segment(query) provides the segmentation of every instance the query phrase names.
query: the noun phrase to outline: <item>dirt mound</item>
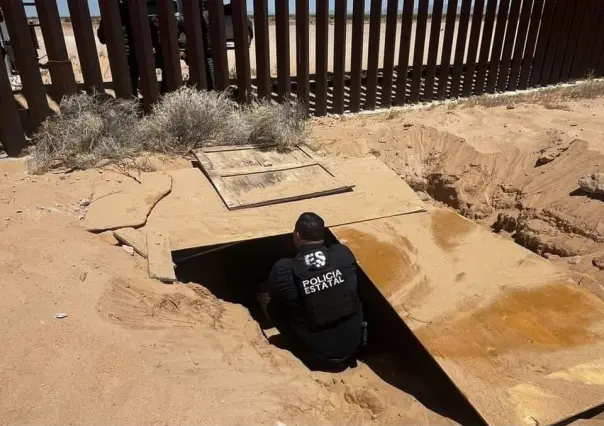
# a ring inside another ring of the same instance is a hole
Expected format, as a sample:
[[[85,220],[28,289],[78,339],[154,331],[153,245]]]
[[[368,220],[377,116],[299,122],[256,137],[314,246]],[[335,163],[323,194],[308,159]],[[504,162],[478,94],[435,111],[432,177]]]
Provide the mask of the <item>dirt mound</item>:
[[[518,243],[555,261],[559,258],[569,260],[577,255],[589,259],[604,251],[604,203],[600,195],[582,189],[579,182],[604,170],[604,135],[600,120],[594,119],[595,111],[604,111],[604,101],[599,100],[588,103],[572,103],[562,111],[533,106],[519,106],[513,109],[478,107],[454,110],[443,107],[435,109],[374,117],[338,118],[315,126],[313,136],[322,150],[331,154],[350,156],[374,155],[382,159],[417,191],[428,194],[435,202],[454,208],[463,215],[509,235]],[[573,271],[592,274],[604,286],[604,275],[588,261],[571,263]]]

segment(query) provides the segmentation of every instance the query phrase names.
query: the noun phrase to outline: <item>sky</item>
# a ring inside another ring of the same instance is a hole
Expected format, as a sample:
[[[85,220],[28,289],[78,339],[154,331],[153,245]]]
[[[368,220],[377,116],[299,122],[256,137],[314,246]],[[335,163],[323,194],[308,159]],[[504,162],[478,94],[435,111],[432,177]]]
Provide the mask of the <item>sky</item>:
[[[66,0],[57,0],[59,8],[60,16],[69,16],[69,14]],[[99,15],[98,0],[88,0],[91,13],[94,17]],[[275,1],[284,1],[282,0],[268,0],[269,9],[269,13],[274,13],[274,9]],[[290,7],[290,13],[294,13],[296,0],[288,0]],[[34,16],[36,15],[34,7],[29,7],[27,11],[29,16]],[[315,10],[314,9],[315,1],[310,0],[310,13],[314,14]],[[249,12],[251,12],[253,0],[247,0]],[[348,0],[348,6],[349,12],[352,12],[352,0]],[[330,10],[333,10],[334,0],[329,0]],[[366,0],[366,11],[369,11],[370,0]],[[387,0],[382,0],[384,12],[385,12]],[[402,1],[399,1],[399,10],[402,6]],[[228,0],[224,2],[228,4]]]

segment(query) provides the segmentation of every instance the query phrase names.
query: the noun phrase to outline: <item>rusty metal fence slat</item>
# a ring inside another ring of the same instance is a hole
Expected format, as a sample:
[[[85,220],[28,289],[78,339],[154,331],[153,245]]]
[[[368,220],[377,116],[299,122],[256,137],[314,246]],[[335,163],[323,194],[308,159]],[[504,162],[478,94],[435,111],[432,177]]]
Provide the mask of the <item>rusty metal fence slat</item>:
[[[576,12],[572,24],[567,47],[563,62],[560,79],[561,82],[566,82],[569,80],[573,63],[576,57],[578,61],[581,52],[582,44],[579,43],[579,36],[582,28],[584,28],[588,26],[587,22],[584,22],[584,18],[589,10],[589,0],[583,0],[581,6],[576,6]]]
[[[480,95],[484,93],[488,67],[491,54],[491,46],[494,35],[495,16],[496,16],[498,0],[488,0],[482,33],[476,80],[473,94]]]
[[[58,101],[63,95],[74,94],[77,90],[77,86],[71,62],[69,58],[56,1],[42,0],[36,0],[35,2],[47,56],[48,56],[48,66],[53,84],[58,89],[59,97]]]
[[[351,112],[359,112],[361,103],[362,66],[364,31],[364,0],[353,0],[352,33],[351,56],[351,70],[350,93],[350,108]]]
[[[447,87],[449,79],[451,60],[453,48],[453,40],[457,18],[458,0],[449,0],[447,6],[447,12],[445,30],[442,53],[437,94],[439,99],[445,99]]]
[[[392,104],[392,89],[393,79],[394,61],[396,42],[396,35],[398,4],[398,0],[388,0],[387,5],[386,28],[384,54],[384,62],[382,82],[382,93],[381,106],[387,108]]]
[[[328,53],[327,49],[328,43],[329,9],[329,4],[328,0],[317,0],[316,8],[316,69],[315,116],[323,116],[327,114],[327,79]]]
[[[486,91],[489,93],[495,93],[501,62],[506,29],[510,4],[510,0],[500,0],[499,7],[497,14],[495,33],[493,43],[493,47],[490,60],[488,74]]]
[[[158,97],[157,77],[155,67],[155,62],[153,52],[146,1],[142,0],[129,0],[128,6],[134,38],[136,57],[140,79],[140,88],[143,98],[143,103],[145,111],[150,112],[153,104],[157,101]]]
[[[251,74],[249,52],[249,46],[248,48],[249,39],[247,25],[247,13],[245,0],[232,0],[233,26],[233,32],[235,40],[236,71],[237,73],[237,98],[240,103],[248,103],[251,99]]]
[[[563,20],[557,47],[555,58],[549,80],[550,84],[554,84],[561,81],[562,68],[569,43],[571,29],[578,3],[574,0],[568,0],[566,3],[566,8],[564,14],[565,15]]]
[[[133,95],[133,90],[130,79],[129,69],[126,48],[122,26],[120,5],[113,0],[99,0],[99,7],[103,26],[102,30],[105,40],[111,72],[113,84],[113,88],[117,97],[124,98],[131,98]]]
[[[524,0],[522,7],[513,55],[508,85],[508,90],[515,91],[517,88],[520,75],[520,70],[522,65],[526,43],[527,36],[533,4],[533,0]]]
[[[429,0],[419,0],[416,24],[415,42],[413,66],[410,98],[410,102],[413,103],[419,102],[421,95],[421,86],[423,70],[423,66],[425,47],[425,42],[427,30],[427,24],[429,8]]]
[[[178,44],[178,31],[172,0],[158,0],[157,6],[160,29],[160,36],[161,52],[163,64],[162,77],[163,84],[167,91],[173,91],[182,85],[182,72],[180,62],[180,52]]]
[[[451,85],[451,97],[456,98],[459,94],[461,84],[461,80],[464,61],[464,57],[466,49],[466,44],[468,33],[472,4],[472,0],[462,0],[462,3],[460,12],[457,37],[456,42],[455,57],[453,73]]]
[[[5,66],[0,66],[0,142],[8,155],[14,157],[20,155],[26,144],[23,128],[16,104],[7,72]],[[5,59],[2,50],[0,50],[0,63],[3,64]]]
[[[548,42],[550,34],[554,12],[554,2],[550,0],[545,0],[543,10],[537,41],[535,48],[534,59],[529,81],[529,86],[532,87],[539,85],[546,55],[548,47]]]
[[[208,0],[208,7],[210,26],[210,40],[214,71],[214,78],[215,88],[219,90],[223,90],[227,88],[230,82],[229,77],[228,59],[227,55],[224,10],[224,4],[223,0]]]
[[[594,30],[596,26],[596,22],[594,20],[596,13],[596,2],[600,0],[586,0],[586,9],[581,27],[581,31],[578,37],[578,50],[573,62],[570,73],[570,78],[575,79],[585,76],[587,69],[588,54],[590,56],[593,45]]]
[[[79,60],[85,86],[88,91],[93,91],[104,92],[103,81],[96,45],[88,3],[87,1],[75,0],[67,0],[72,26],[77,48]]]
[[[0,4],[4,12],[5,21],[13,44],[16,63],[20,74],[23,87],[23,91],[27,100],[30,115],[33,121],[33,125],[37,127],[51,113],[46,96],[46,91],[41,76],[37,58],[37,54],[29,30],[24,6],[21,0],[2,0]]]
[[[206,55],[206,48],[202,32],[201,13],[200,1],[194,0],[183,0],[183,7],[185,32],[187,43],[187,48],[186,52],[189,69],[189,82],[199,89],[207,89],[207,78],[205,57]]]
[[[543,13],[544,0],[535,0],[531,17],[525,50],[522,63],[522,70],[518,84],[518,88],[522,90],[527,89],[529,85],[529,78],[534,62],[536,51],[536,46],[540,23],[543,17],[542,13]]]
[[[561,31],[563,23],[563,20],[567,18],[565,15],[566,0],[557,0],[553,2],[554,8],[554,13],[549,34],[547,41],[547,47],[541,72],[540,83],[541,86],[545,86],[549,84],[557,49],[559,39],[561,36]]]
[[[382,0],[371,0],[370,17],[369,42],[368,57],[367,82],[366,87],[366,98],[365,109],[372,110],[376,107],[379,60],[380,48],[379,50],[381,27],[381,20]]]
[[[289,5],[288,1],[277,1],[275,4],[275,19],[276,33],[280,35],[276,37],[277,53],[277,70],[278,92],[279,100],[284,100],[288,98],[291,91],[290,66],[289,19]]]
[[[601,35],[604,30],[604,2],[598,0],[596,11],[596,16],[599,16],[599,18],[596,22],[597,28],[595,32],[596,34],[595,42],[591,53],[589,57],[589,61],[588,70],[593,70],[596,76],[604,76],[604,69],[601,68],[602,65],[600,59],[604,58],[604,39]],[[600,13],[598,13],[597,8],[599,8]]]
[[[403,105],[406,101],[407,86],[409,65],[410,52],[412,28],[414,17],[414,0],[403,0],[403,8],[401,28],[399,56],[397,71],[396,90],[396,94],[395,103],[398,105]]]
[[[346,59],[346,42],[347,0],[335,0],[334,31],[334,78],[333,101],[332,111],[336,114],[342,114],[344,110],[345,67]]]
[[[432,101],[434,97],[436,72],[440,39],[441,25],[444,2],[443,0],[434,0],[433,5],[428,55],[428,59],[426,76],[424,94],[424,101]]]
[[[308,0],[297,0],[296,5],[296,54],[297,58],[296,65],[296,82],[298,99],[305,104],[307,111],[310,105],[309,98],[310,87],[309,80],[309,52],[310,48],[309,27],[309,5]]]
[[[474,77],[478,52],[478,48],[481,34],[482,21],[485,3],[485,0],[474,0],[474,7],[472,15],[472,20],[465,71],[462,93],[464,97],[470,96],[473,93]]]
[[[511,0],[510,9],[506,31],[500,67],[497,84],[497,90],[501,92],[505,91],[508,84],[514,50],[514,46],[519,22],[522,0]]]
[[[256,76],[258,95],[261,98],[270,99],[272,94],[269,42],[268,5],[267,0],[254,0],[254,21],[255,37],[256,59]]]

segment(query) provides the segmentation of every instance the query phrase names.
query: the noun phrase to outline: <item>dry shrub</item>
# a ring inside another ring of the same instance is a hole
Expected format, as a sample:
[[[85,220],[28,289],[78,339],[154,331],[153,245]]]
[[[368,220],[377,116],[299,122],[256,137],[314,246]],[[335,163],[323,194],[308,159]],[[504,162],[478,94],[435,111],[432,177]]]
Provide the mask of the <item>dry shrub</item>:
[[[110,162],[132,157],[140,153],[140,147],[132,137],[133,130],[136,126],[139,119],[137,102],[133,100],[117,100],[103,94],[95,94],[91,95],[82,93],[65,98],[62,102],[58,114],[50,117],[44,122],[33,137],[34,146],[29,165],[32,171],[40,173],[56,168],[83,169],[94,166],[102,160]]]
[[[175,91],[167,94],[154,106],[152,113],[141,120],[139,127],[139,138],[143,139],[148,151],[172,154],[183,154],[201,146],[209,145],[214,143],[227,145],[245,143],[248,135],[246,129],[241,126],[241,119],[238,105],[225,95],[217,92],[200,91],[190,87],[184,86]]]
[[[298,102],[294,100],[288,100],[281,104],[271,101],[262,100],[252,104],[244,110],[243,116],[243,120],[249,132],[249,138],[250,143],[269,144],[273,144],[283,149],[291,148],[305,142],[307,137],[306,120],[306,113],[304,107]]]
[[[103,94],[78,94],[64,99],[61,104],[59,114],[48,118],[35,135],[30,168],[39,173],[58,168],[83,169],[101,165],[112,165],[124,170],[132,169],[147,171],[152,169],[146,155],[152,153],[175,155],[185,154],[196,148],[213,145],[262,144],[271,143],[285,149],[306,141],[306,117],[304,107],[292,101],[281,104],[264,101],[241,107],[222,93],[201,91],[188,87],[183,87],[166,95],[155,105],[151,114],[141,119],[139,115],[139,105],[137,101],[117,100]]]

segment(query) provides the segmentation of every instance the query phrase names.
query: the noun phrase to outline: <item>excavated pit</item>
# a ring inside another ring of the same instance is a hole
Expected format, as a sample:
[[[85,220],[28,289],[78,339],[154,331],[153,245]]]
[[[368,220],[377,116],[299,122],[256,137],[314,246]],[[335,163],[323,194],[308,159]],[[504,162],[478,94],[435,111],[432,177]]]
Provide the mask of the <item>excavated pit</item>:
[[[439,128],[386,117],[381,120],[347,119],[318,126],[313,135],[316,140],[327,141],[321,146],[328,155],[378,156],[426,200],[440,206],[446,206],[496,232],[507,236],[520,245],[548,259],[570,266],[578,282],[589,283],[589,289],[604,300],[604,270],[597,267],[604,257],[604,200],[601,196],[587,192],[578,184],[582,177],[604,170],[604,150],[596,143],[579,137],[573,131],[557,129],[554,125],[539,130],[516,128],[504,122],[502,129],[488,122],[482,122],[483,131],[478,130],[472,113],[480,117],[482,112],[451,111],[434,113],[428,112],[417,121],[439,123]],[[494,124],[502,120],[494,116]],[[456,133],[440,130],[449,128]],[[456,134],[469,135],[467,139]]]

